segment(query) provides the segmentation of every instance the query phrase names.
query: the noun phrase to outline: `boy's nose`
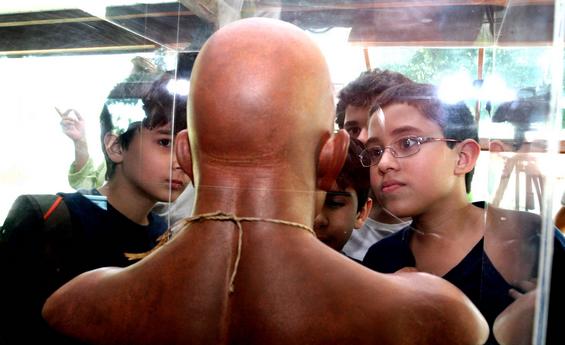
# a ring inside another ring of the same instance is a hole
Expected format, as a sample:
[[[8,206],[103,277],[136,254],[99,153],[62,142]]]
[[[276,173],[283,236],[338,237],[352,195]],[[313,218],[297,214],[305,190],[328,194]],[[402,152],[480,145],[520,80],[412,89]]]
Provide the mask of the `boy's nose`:
[[[365,145],[368,139],[368,130],[366,127],[362,127],[359,134],[357,138],[359,140]]]
[[[328,224],[327,218],[322,214],[324,213],[320,213],[315,217],[314,224],[314,229],[315,231],[319,229],[321,229],[327,226]]]
[[[389,170],[396,170],[398,167],[398,162],[397,158],[393,155],[392,150],[391,148],[387,147],[382,154],[382,156],[377,166],[380,172],[383,173],[387,172]]]

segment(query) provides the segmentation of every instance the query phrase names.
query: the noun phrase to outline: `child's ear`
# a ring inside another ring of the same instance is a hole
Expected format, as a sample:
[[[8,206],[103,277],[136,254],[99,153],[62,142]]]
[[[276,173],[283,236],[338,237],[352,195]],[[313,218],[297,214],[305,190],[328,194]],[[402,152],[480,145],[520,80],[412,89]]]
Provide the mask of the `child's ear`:
[[[361,209],[357,214],[354,225],[354,229],[360,229],[364,224],[369,215],[372,208],[373,200],[369,197],[362,208]]]
[[[104,146],[107,154],[110,159],[115,163],[121,163],[123,159],[123,150],[119,141],[119,137],[113,133],[107,132],[104,137]]]
[[[349,135],[345,130],[341,129],[327,140],[323,145],[320,154],[318,162],[317,181],[317,187],[322,190],[328,191],[331,188],[342,168],[346,158],[349,144]]]
[[[480,146],[475,140],[467,139],[459,144],[459,148],[458,152],[457,163],[455,169],[455,174],[459,175],[463,175],[469,172],[474,168],[480,153]]]
[[[190,149],[190,145],[188,135],[188,130],[184,129],[176,135],[175,144],[175,151],[178,163],[184,172],[189,176],[190,180],[194,183],[193,174],[191,153]]]

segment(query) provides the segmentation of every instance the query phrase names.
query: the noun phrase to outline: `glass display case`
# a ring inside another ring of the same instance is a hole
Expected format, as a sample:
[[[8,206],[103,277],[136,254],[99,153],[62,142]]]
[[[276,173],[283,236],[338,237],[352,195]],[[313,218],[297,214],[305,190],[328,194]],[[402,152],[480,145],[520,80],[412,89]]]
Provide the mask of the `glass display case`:
[[[69,184],[76,144],[61,128],[62,115],[84,123],[83,148],[87,147],[93,170],[104,166],[99,117],[109,99],[119,99],[118,105],[136,105],[117,96],[116,86],[137,83],[147,75],[170,71],[177,82],[169,86],[176,97],[188,97],[191,70],[199,50],[211,34],[228,23],[246,17],[269,17],[292,23],[304,30],[322,49],[329,67],[336,96],[342,88],[365,71],[377,68],[399,72],[416,82],[435,84],[445,102],[465,101],[478,122],[481,151],[468,199],[505,209],[524,211],[541,216],[541,222],[525,241],[529,241],[527,253],[519,253],[509,270],[519,272],[520,279],[536,282],[538,290],[535,319],[532,325],[532,344],[545,344],[548,316],[551,263],[556,219],[565,199],[565,167],[564,44],[565,4],[558,0],[439,0],[433,1],[411,0],[244,0],[214,1],[210,0],[148,1],[113,0],[85,1],[11,1],[0,4],[0,93],[4,96],[0,144],[3,160],[0,166],[0,221],[5,218],[18,194],[51,194],[76,190]],[[191,197],[161,207],[184,209],[184,216],[191,211]],[[104,180],[100,179],[77,188],[97,188]],[[489,245],[488,229],[484,245]]]

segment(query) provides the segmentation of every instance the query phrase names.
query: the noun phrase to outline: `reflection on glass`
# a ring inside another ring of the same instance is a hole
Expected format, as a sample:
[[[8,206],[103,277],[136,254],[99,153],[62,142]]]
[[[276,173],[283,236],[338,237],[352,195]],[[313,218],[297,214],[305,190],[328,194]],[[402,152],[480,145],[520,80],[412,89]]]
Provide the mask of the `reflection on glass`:
[[[552,1],[492,1],[478,7],[473,3],[453,7],[450,1],[438,1],[432,7],[417,1],[327,1],[323,2],[290,0],[240,1],[148,1],[104,0],[77,9],[75,2],[57,1],[37,3],[30,7],[24,2],[8,1],[0,11],[0,73],[3,77],[0,90],[5,99],[0,130],[0,145],[4,148],[0,165],[0,220],[4,219],[13,200],[18,194],[69,191],[68,168],[73,159],[73,148],[62,134],[55,106],[62,111],[75,108],[84,119],[87,129],[85,136],[94,169],[103,162],[98,125],[100,108],[113,86],[125,81],[133,83],[131,60],[141,58],[152,63],[135,68],[175,69],[179,52],[198,50],[216,29],[238,18],[262,16],[286,20],[303,28],[324,50],[336,92],[366,69],[377,68],[399,71],[415,81],[439,85],[446,102],[465,101],[478,121],[482,149],[469,198],[473,201],[490,201],[485,212],[484,261],[489,260],[505,282],[518,288],[522,281],[541,279],[538,269],[539,255],[545,255],[543,222],[508,210],[520,210],[539,216],[551,227],[565,189],[564,155],[551,151],[553,137],[547,135],[554,123],[560,123],[560,142],[565,138],[563,109],[552,109],[552,98],[563,97],[563,69],[551,60],[563,37],[554,37],[554,26],[562,26],[563,16],[553,10],[564,10]],[[134,120],[143,115],[139,99],[106,102],[111,113],[137,113]],[[179,78],[171,90],[188,90],[187,80]],[[125,119],[122,128],[130,124]]]

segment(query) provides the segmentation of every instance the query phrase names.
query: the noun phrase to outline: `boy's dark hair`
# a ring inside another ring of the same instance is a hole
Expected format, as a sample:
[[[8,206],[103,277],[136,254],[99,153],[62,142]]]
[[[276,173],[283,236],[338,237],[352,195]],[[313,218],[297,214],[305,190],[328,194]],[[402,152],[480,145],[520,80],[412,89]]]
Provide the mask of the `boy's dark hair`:
[[[372,70],[363,72],[354,80],[346,85],[338,94],[338,102],[336,108],[336,122],[340,129],[344,128],[345,114],[347,106],[351,105],[361,107],[372,105],[376,97],[390,87],[401,83],[410,82],[412,81],[400,73],[387,70],[382,70],[377,68]]]
[[[119,134],[118,140],[119,144],[124,150],[128,149],[129,145],[137,132],[143,127],[150,130],[165,125],[172,122],[172,131],[174,135],[187,127],[186,116],[186,112],[187,96],[178,94],[168,89],[169,83],[174,80],[174,75],[169,72],[163,74],[151,83],[138,82],[135,87],[130,87],[119,84],[110,94],[109,99],[119,89],[125,89],[127,94],[120,97],[128,100],[141,98],[143,105],[144,116],[143,120],[130,123],[123,133]],[[117,129],[110,111],[105,103],[100,116],[101,132],[101,141],[107,169],[106,174],[106,180],[109,180],[113,175],[115,171],[115,164],[109,157],[104,146],[104,138],[107,133]]]
[[[362,142],[354,138],[350,138],[350,142],[346,159],[344,164],[336,180],[338,187],[343,190],[349,187],[353,188],[356,192],[358,201],[357,212],[359,212],[367,201],[370,187],[370,175],[369,168],[363,167],[359,158],[359,154],[364,150],[365,146]]]
[[[460,141],[467,139],[472,139],[479,142],[477,124],[474,117],[468,107],[464,102],[460,102],[453,104],[449,104],[442,101],[437,94],[437,89],[434,85],[415,83],[411,82],[398,85],[388,89],[375,99],[375,105],[383,108],[389,105],[396,104],[406,104],[414,107],[420,111],[425,117],[437,123],[441,128],[445,138],[454,139]],[[472,178],[474,173],[474,169],[465,175],[465,180],[466,192],[470,193]],[[452,149],[456,143],[450,142],[445,143]]]

